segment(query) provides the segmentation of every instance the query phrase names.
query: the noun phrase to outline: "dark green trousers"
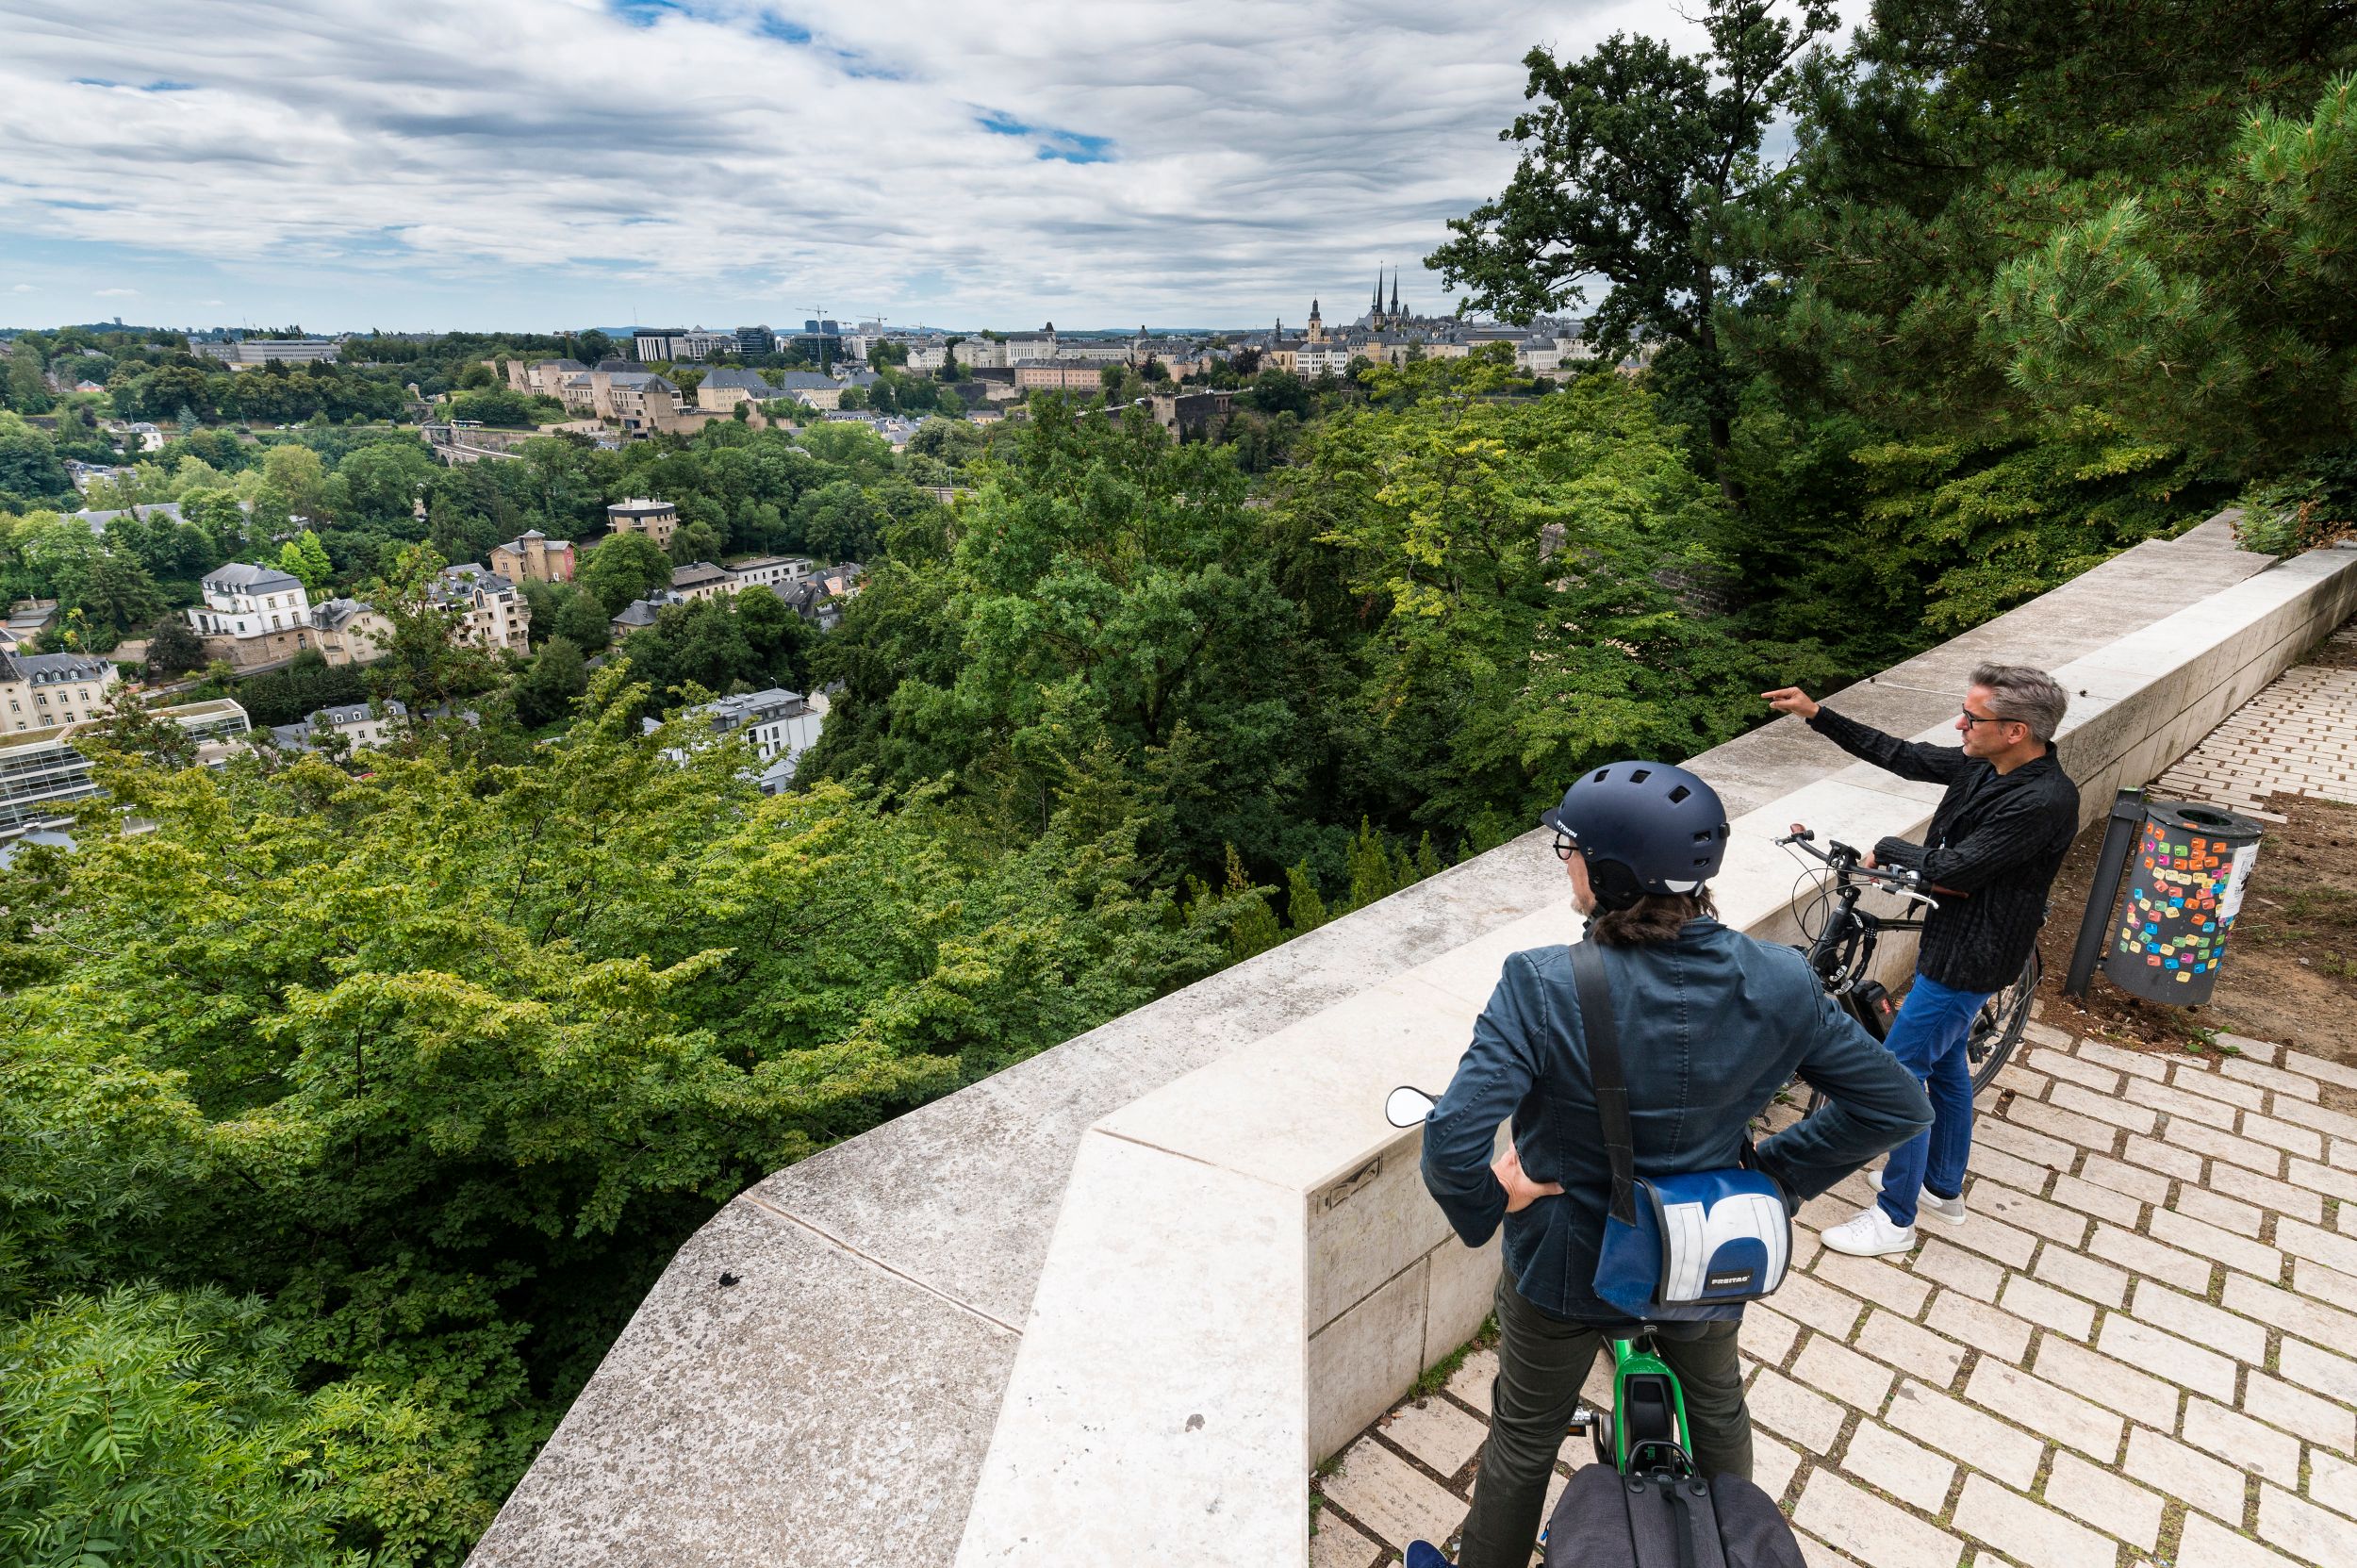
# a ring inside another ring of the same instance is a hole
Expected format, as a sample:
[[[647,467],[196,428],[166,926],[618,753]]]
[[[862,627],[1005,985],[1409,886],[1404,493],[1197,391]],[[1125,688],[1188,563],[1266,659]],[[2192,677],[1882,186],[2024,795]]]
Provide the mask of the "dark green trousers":
[[[1502,1273],[1495,1298],[1500,1368],[1492,1389],[1492,1416],[1458,1560],[1460,1568],[1526,1568],[1541,1524],[1541,1513],[1555,1461],[1605,1336],[1595,1328],[1555,1318],[1527,1302]],[[1738,1322],[1671,1326],[1657,1340],[1660,1353],[1679,1378],[1698,1465],[1706,1476],[1732,1472],[1749,1479],[1753,1462],[1753,1439],[1738,1355]]]

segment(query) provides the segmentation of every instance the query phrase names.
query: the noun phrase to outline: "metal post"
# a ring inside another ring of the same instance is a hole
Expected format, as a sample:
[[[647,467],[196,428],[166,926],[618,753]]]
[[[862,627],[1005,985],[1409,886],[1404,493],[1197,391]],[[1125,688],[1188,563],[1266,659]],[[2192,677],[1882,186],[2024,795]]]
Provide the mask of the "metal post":
[[[2126,862],[2145,816],[2146,804],[2142,787],[2118,790],[2110,810],[2106,832],[2094,872],[2089,896],[2063,990],[2066,995],[2084,1001],[2104,945],[2118,902]]]

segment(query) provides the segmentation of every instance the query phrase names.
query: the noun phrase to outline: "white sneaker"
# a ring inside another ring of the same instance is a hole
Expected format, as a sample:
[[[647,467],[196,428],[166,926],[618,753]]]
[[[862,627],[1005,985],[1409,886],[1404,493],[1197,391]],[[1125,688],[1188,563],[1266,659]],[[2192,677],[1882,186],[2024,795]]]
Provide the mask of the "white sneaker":
[[[1822,1245],[1836,1251],[1854,1256],[1872,1257],[1908,1253],[1916,1244],[1916,1229],[1894,1225],[1878,1204],[1871,1204],[1851,1219],[1821,1232]]]
[[[1963,1197],[1943,1199],[1922,1188],[1919,1193],[1918,1206],[1920,1212],[1927,1210],[1951,1226],[1961,1226],[1968,1217]],[[1878,1168],[1866,1173],[1869,1183],[1876,1192],[1882,1191],[1882,1171]]]

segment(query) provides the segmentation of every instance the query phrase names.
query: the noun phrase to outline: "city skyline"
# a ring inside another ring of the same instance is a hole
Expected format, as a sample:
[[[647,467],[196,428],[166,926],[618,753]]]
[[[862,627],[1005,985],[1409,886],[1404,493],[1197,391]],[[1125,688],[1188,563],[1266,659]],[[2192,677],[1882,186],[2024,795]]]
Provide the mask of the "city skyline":
[[[556,331],[610,323],[793,324],[813,316],[947,325],[1114,330],[1161,320],[1235,329],[1304,316],[1313,296],[1348,321],[1377,266],[1396,269],[1409,307],[1440,314],[1455,303],[1420,263],[1457,217],[1504,185],[1514,155],[1496,136],[1522,104],[1523,54],[1536,42],[1576,51],[1613,30],[1649,31],[1691,47],[1693,29],[1659,4],[1514,5],[1458,26],[1395,5],[1327,0],[1293,7],[903,7],[888,19],[846,4],[765,5],[747,0],[518,0],[486,30],[478,12],[434,0],[407,8],[398,39],[356,3],[154,5],[131,21],[0,0],[10,46],[0,75],[0,326],[123,319],[137,325]]]

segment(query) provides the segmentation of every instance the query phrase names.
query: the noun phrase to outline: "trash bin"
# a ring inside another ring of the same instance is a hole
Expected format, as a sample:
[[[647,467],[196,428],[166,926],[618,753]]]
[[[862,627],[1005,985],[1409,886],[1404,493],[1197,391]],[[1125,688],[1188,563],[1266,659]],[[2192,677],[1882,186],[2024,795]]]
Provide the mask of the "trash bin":
[[[2114,943],[2103,972],[2121,988],[2145,999],[2183,1006],[2207,1002],[2214,991],[2217,969],[2257,854],[2262,827],[2256,820],[2209,806],[2174,802],[2150,802],[2132,860],[2128,891],[2119,910]]]

